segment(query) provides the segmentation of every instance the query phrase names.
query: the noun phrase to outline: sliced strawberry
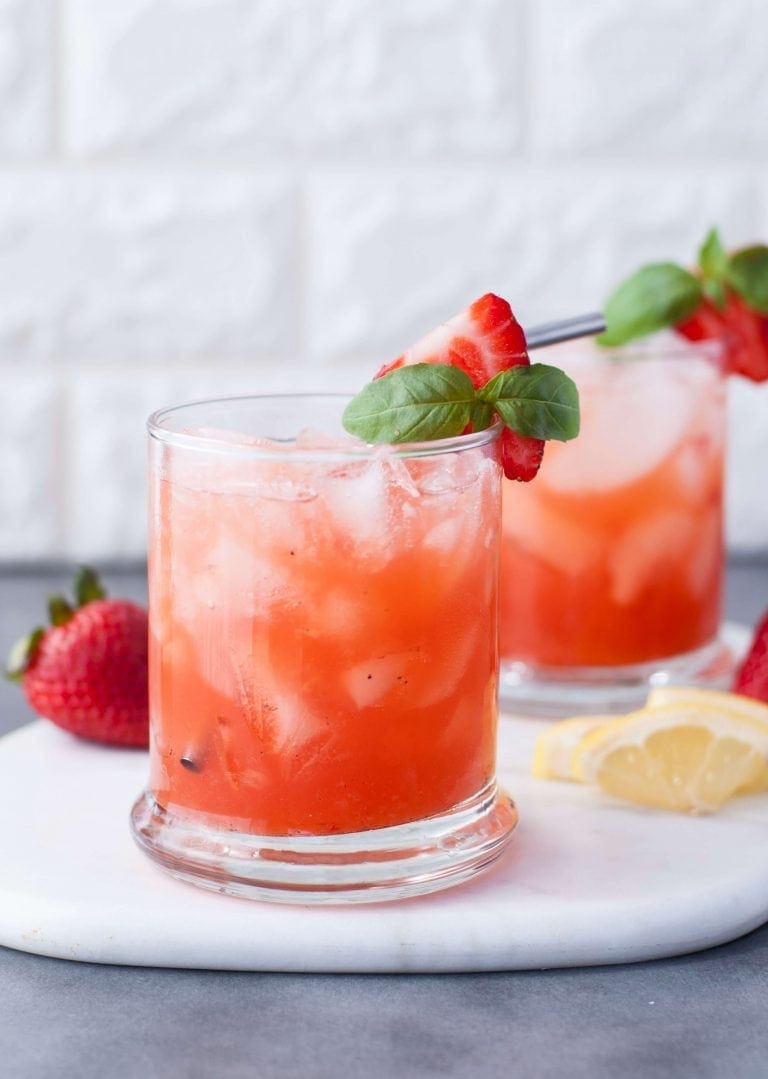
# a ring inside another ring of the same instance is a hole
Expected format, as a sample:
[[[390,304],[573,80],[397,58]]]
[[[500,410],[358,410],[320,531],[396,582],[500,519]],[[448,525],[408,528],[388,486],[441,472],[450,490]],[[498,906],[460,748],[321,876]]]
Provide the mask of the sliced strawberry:
[[[476,387],[481,387],[499,372],[515,365],[529,363],[524,332],[515,318],[508,302],[489,292],[476,301],[466,310],[430,332],[394,361],[382,367],[375,377],[379,378],[397,368],[418,363],[447,364],[465,370]]]
[[[727,372],[741,374],[756,382],[768,381],[768,318],[749,308],[743,298],[729,291],[724,309],[719,311],[710,301],[705,300],[691,317],[676,326],[675,330],[690,341],[709,340],[722,340],[725,348],[725,364]]]
[[[766,611],[756,630],[751,647],[736,675],[733,687],[733,691],[768,703],[768,611]]]
[[[528,436],[521,435],[505,426],[500,437],[501,455],[504,474],[509,479],[527,482],[534,478],[538,471],[543,457],[545,444],[544,440]]]
[[[432,331],[413,345],[394,361],[382,367],[375,377],[379,378],[398,368],[419,363],[447,364],[460,368],[470,377],[475,387],[481,387],[497,374],[513,366],[529,364],[525,336],[507,301],[489,292],[477,300],[466,310]],[[527,481],[533,478],[538,470],[544,452],[544,440],[522,436],[505,427],[500,440],[504,473],[510,479]]]
[[[721,312],[708,300],[702,301],[694,313],[687,319],[675,326],[675,331],[689,340],[694,341],[717,339],[723,336],[725,332],[725,323]]]

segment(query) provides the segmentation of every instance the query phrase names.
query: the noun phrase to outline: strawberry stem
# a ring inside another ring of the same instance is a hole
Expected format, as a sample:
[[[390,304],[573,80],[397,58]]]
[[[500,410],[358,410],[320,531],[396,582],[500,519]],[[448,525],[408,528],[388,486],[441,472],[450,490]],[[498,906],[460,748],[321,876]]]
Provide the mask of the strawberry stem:
[[[103,599],[107,594],[96,572],[90,567],[84,565],[80,568],[75,581],[75,595],[78,608],[92,601]]]
[[[48,608],[51,625],[56,626],[61,626],[65,624],[73,617],[74,609],[63,596],[56,594],[49,597],[48,602]]]
[[[38,627],[17,641],[12,647],[8,657],[4,676],[10,681],[18,683],[22,681],[24,675],[32,660],[45,631],[42,627]]]

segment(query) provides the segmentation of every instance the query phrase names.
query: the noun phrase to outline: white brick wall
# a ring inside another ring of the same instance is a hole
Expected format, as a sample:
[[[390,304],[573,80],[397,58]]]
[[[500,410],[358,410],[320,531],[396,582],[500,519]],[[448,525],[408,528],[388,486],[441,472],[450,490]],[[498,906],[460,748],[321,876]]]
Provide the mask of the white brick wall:
[[[768,237],[768,63],[768,7],[763,0],[589,0],[218,0],[0,0],[0,559],[141,557],[144,541],[144,417],[158,405],[213,393],[306,388],[355,388],[381,360],[488,288],[506,294],[527,323],[597,307],[614,281],[641,261],[662,257],[689,258],[709,225],[718,222],[732,244]],[[733,386],[727,534],[733,550],[768,549],[768,387]]]
[[[49,0],[0,0],[0,154],[9,160],[31,158],[47,153],[51,147],[53,128],[54,39],[53,26],[53,9]]]
[[[297,255],[295,189],[289,178],[230,170],[152,169],[136,166],[119,168],[43,167],[0,175],[0,357],[11,363],[26,358],[54,362],[98,359],[113,364],[144,360],[156,367],[167,357],[196,361],[215,356],[294,354],[297,346],[294,302]]]
[[[514,0],[371,0],[71,0],[66,27],[69,62],[66,83],[70,106],[66,144],[78,155],[137,150],[155,153],[221,154],[358,155],[504,152],[517,145],[524,110],[517,89],[524,54],[520,4]]]

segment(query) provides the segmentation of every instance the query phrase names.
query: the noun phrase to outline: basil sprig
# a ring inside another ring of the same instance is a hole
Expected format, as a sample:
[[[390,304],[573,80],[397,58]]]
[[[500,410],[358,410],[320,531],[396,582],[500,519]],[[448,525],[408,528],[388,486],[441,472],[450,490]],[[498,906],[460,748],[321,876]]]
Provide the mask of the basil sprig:
[[[703,301],[707,300],[721,311],[726,306],[729,292],[736,293],[757,313],[768,315],[768,245],[755,245],[727,254],[716,229],[711,229],[699,251],[697,272],[693,273],[671,262],[654,263],[643,267],[619,285],[609,298],[604,307],[607,329],[596,340],[603,346],[617,346],[659,330],[678,325],[693,315]]]
[[[579,411],[578,392],[572,380],[560,369],[543,364],[514,366],[498,374],[477,390],[468,375],[459,368],[440,364],[415,364],[396,369],[366,385],[344,410],[343,423],[347,431],[369,443],[398,443],[428,441],[460,435],[471,423],[474,430],[487,429],[496,413],[504,424],[520,434],[539,438],[566,441],[575,437],[579,430]]]

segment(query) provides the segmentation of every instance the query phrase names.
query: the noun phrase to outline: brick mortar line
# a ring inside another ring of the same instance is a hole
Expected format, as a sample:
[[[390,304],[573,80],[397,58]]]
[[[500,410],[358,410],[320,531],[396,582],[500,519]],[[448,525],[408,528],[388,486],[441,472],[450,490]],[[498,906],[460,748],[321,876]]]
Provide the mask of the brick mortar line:
[[[649,153],[637,157],[596,153],[576,154],[565,151],[554,153],[531,148],[525,155],[512,157],[462,157],[461,162],[450,156],[424,158],[328,157],[320,156],[299,162],[294,159],[219,157],[204,155],[121,155],[108,158],[9,154],[0,155],[0,170],[5,174],[47,173],[53,175],[95,175],[124,172],[129,175],[155,173],[160,178],[171,175],[194,179],[198,176],[252,176],[270,179],[339,175],[352,177],[360,175],[413,176],[447,171],[454,175],[508,176],[512,172],[536,174],[544,172],[591,178],[608,170],[615,175],[663,177],[694,174],[700,180],[702,166],[708,169],[705,177],[744,176],[764,178],[768,154],[744,156],[728,155],[727,160],[689,153],[659,154],[656,162]]]

